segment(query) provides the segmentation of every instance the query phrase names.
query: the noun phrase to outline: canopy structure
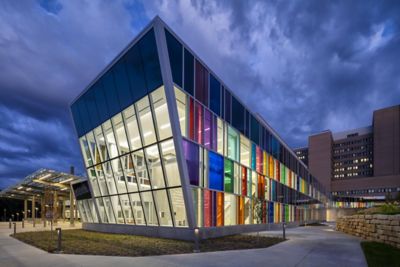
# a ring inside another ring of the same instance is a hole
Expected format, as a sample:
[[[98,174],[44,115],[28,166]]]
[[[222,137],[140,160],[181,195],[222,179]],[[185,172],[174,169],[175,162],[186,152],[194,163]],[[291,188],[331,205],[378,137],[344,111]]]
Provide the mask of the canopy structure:
[[[33,196],[39,197],[45,194],[45,191],[57,192],[58,196],[62,196],[69,197],[70,192],[71,188],[71,184],[84,180],[85,178],[66,173],[56,171],[48,169],[41,169],[24,178],[22,181],[5,189],[0,192],[0,197],[6,197],[16,199],[27,200],[31,200]]]
[[[0,192],[0,198],[18,199],[24,201],[23,219],[32,219],[33,223],[40,213],[41,220],[52,219],[50,220],[65,219],[69,219],[72,224],[75,218],[79,217],[76,207],[76,203],[72,189],[72,184],[87,180],[83,177],[81,177],[70,174],[48,169],[41,169],[25,177],[21,182],[20,182],[7,188]],[[31,208],[28,207],[28,201],[31,202]]]

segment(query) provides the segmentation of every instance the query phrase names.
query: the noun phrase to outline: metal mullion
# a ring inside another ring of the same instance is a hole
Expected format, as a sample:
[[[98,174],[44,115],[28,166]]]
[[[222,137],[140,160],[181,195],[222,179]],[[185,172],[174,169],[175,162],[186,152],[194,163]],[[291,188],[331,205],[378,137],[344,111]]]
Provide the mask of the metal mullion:
[[[184,156],[182,141],[182,135],[181,133],[174,89],[168,53],[166,43],[164,23],[160,19],[156,19],[154,23],[154,28],[157,47],[158,55],[160,61],[161,73],[165,89],[165,94],[169,110],[169,115],[176,153],[177,161],[180,177],[185,209],[189,228],[194,228],[195,224],[194,220],[193,201],[191,192],[191,188],[189,185],[189,180],[187,166]],[[195,96],[195,89],[193,85],[193,92]],[[193,84],[194,86],[195,79],[193,79]],[[193,68],[194,66],[194,61],[193,62]],[[194,74],[194,67],[193,72]]]
[[[126,221],[125,215],[122,206],[123,208],[122,203],[120,198],[120,194],[115,195],[117,196],[119,205],[120,205],[121,209],[122,216],[124,221],[124,224],[127,224]],[[116,220],[117,224],[118,224],[118,223]]]
[[[101,195],[100,197],[96,197],[95,200],[97,206],[98,204],[97,198],[98,199],[99,199],[103,205],[102,204],[103,208],[103,211],[105,215],[107,218],[107,223],[110,223],[108,217],[107,213],[106,212],[104,203],[103,198]],[[102,220],[101,215],[99,218],[100,223]],[[98,207],[99,209],[101,208],[99,207]]]
[[[125,193],[127,193],[128,192],[126,182],[126,178],[122,168],[121,160],[121,156],[118,156],[120,157],[114,159],[111,161],[110,159],[110,162],[111,170],[116,188],[117,194],[124,194],[123,192],[121,193],[118,189],[118,185],[116,179],[115,173],[113,169],[112,162],[113,161],[116,160],[118,160],[118,164],[121,166],[122,172],[123,177],[124,175],[125,180],[124,182],[126,191]]]
[[[136,224],[136,220],[133,209],[131,201],[131,199],[127,184],[127,181],[125,173],[125,169],[123,169],[124,175],[126,180],[127,194],[129,201],[129,205],[131,209],[132,215],[134,222],[135,226]],[[137,184],[138,192],[137,192],[140,196],[139,190],[139,186],[137,180],[137,176],[135,168],[135,164],[133,164],[133,161],[131,153],[130,153],[126,156],[129,157],[132,162],[132,167],[134,171],[136,183]]]
[[[92,166],[93,166],[97,165],[95,164],[95,160],[93,159],[95,159],[94,154],[92,151],[91,146],[90,146],[88,141],[87,140],[88,145],[89,153],[92,159]],[[91,132],[93,136],[95,147],[97,150],[97,145],[95,136],[94,131],[93,129],[92,131],[91,131],[83,136],[86,138],[84,139],[88,140],[87,135]]]
[[[103,172],[106,183],[107,189],[110,196],[110,190],[107,183],[106,173],[105,173],[103,165],[104,164],[108,162],[110,165],[110,167],[113,179],[114,185],[118,195],[118,191],[117,186],[115,182],[115,178],[113,170],[112,165],[110,154],[108,151],[108,141],[106,137],[105,132],[103,128],[103,125],[101,125],[101,127],[102,133],[106,143],[106,148],[108,156],[108,160],[105,161],[101,163],[101,164],[103,168]],[[111,127],[112,132],[115,138],[114,130],[113,127],[111,119],[109,119]],[[118,150],[118,144],[116,144],[117,148],[117,152]],[[120,157],[118,156],[115,158],[117,159]]]
[[[164,165],[164,160],[162,156],[163,152],[162,152],[160,143],[156,144],[158,145],[160,157],[160,161],[164,177],[165,189],[169,203],[169,208],[170,210],[173,227],[175,227],[175,219],[174,217],[171,198],[169,192],[170,191],[165,188],[169,188],[169,184],[167,183],[165,166]],[[168,139],[163,142],[166,142],[171,139]],[[174,149],[175,151],[175,146]],[[161,154],[160,152],[161,150]],[[173,140],[172,141],[173,143]]]
[[[150,187],[152,189],[150,189],[153,200],[154,205],[156,213],[157,220],[158,222],[158,226],[160,226],[160,222],[158,214],[158,211],[154,196],[152,182],[152,176],[150,179],[150,174],[148,165],[147,160],[147,156],[146,149],[143,149],[144,159],[145,165],[146,163],[146,168],[149,179]]]
[[[82,205],[86,212],[86,216],[88,220],[88,214],[90,214],[90,217],[92,222],[94,221],[93,218],[92,213],[89,207],[88,200],[89,199],[85,199],[81,201]]]
[[[111,206],[111,210],[114,217],[115,223],[116,225],[117,223],[117,217],[116,219],[114,208],[112,206],[111,196],[109,195],[110,196],[106,196],[102,198],[108,198]]]
[[[94,139],[95,141],[97,151],[98,150],[100,161],[102,162],[106,161],[110,159],[110,154],[108,150],[108,147],[106,138],[104,132],[102,128],[102,125],[99,125],[99,126],[95,128],[92,132],[93,132]],[[105,144],[105,148],[106,156],[108,159],[102,158],[100,147],[98,142],[97,141],[97,135],[95,133],[95,129],[96,129],[99,128],[104,139]]]
[[[140,115],[137,109],[136,104],[133,105],[133,106],[135,113],[135,114],[137,117],[137,122],[140,140],[141,140],[142,147],[140,149],[134,150],[137,151],[141,150],[143,151],[144,159],[146,162],[146,158],[143,145],[144,145],[144,142],[142,134],[141,121],[139,117]],[[142,208],[143,214],[145,221],[146,226],[148,225],[147,221],[147,217],[145,211],[144,212],[143,200],[141,195],[141,191],[140,184],[138,181],[138,178],[135,165],[134,163],[134,167],[136,178],[138,189],[138,193],[140,200]],[[147,163],[145,162],[146,166],[146,169],[148,173]],[[151,182],[149,178],[150,185],[151,187]],[[133,159],[132,157],[132,161],[133,163]],[[132,155],[133,151],[131,154]]]
[[[100,127],[102,131],[103,136],[106,144],[106,148],[108,156],[109,161],[110,160],[112,159],[109,149],[109,143],[105,133],[106,132],[104,128],[104,122]],[[107,121],[109,121],[111,126],[111,130],[114,136],[115,139],[115,137],[114,132],[112,124],[111,118]],[[118,146],[116,143],[117,149],[117,154],[118,152],[117,158],[119,155],[119,151]]]
[[[156,137],[158,140],[156,144],[158,149],[158,154],[160,161],[164,182],[164,189],[168,187],[168,185],[166,177],[166,172],[164,166],[164,162],[162,156],[162,152],[160,143],[161,143],[160,139],[161,140],[158,127],[157,120],[155,113],[155,109],[153,105],[153,98],[151,94],[150,93],[149,99],[150,97],[150,107],[152,114],[153,119],[153,123],[156,133]],[[171,200],[169,196],[168,192],[166,189],[167,196],[169,203],[170,215],[172,220],[173,228],[175,225],[171,207]],[[168,109],[168,104],[165,98],[165,103],[167,106],[167,111]],[[164,142],[170,139],[168,138],[167,138],[162,141]],[[165,97],[165,89],[163,85],[164,95]],[[155,202],[154,193],[153,195],[153,199]],[[156,210],[156,211],[158,211],[158,206]],[[168,114],[168,119],[170,119],[169,116]],[[147,153],[146,155],[146,160],[147,158]],[[171,122],[169,122],[170,124],[171,126]],[[157,212],[157,216],[158,216],[158,212]],[[159,205],[154,205],[157,206]]]
[[[137,185],[138,191],[139,193],[139,186],[136,173],[135,164],[133,164],[132,153],[132,146],[128,133],[128,129],[125,116],[124,112],[121,112],[122,119],[122,123],[124,126],[125,135],[126,135],[129,148],[129,152],[125,155],[127,156],[131,159],[133,166],[132,165],[135,175],[136,183]],[[130,117],[136,117],[136,125],[140,124],[139,123],[138,117],[136,113],[135,106],[135,104],[132,104],[132,106],[134,113],[135,114]],[[127,183],[127,180],[125,180],[127,191],[128,195],[129,193],[128,187]],[[138,126],[139,136],[140,139],[141,137],[141,133]],[[124,175],[126,179],[125,170],[124,168],[124,170]],[[141,145],[143,148],[143,144],[141,139]],[[133,211],[132,207],[131,205],[132,213]],[[136,221],[134,217],[134,219],[136,225]]]
[[[96,212],[100,222],[101,222],[99,214],[99,208],[95,200],[96,196],[95,198],[93,190],[91,183],[90,181],[89,183],[89,188],[91,192],[92,198],[91,198],[94,202]],[[101,192],[96,171],[94,167],[95,166],[87,168],[86,167],[86,171],[88,174],[89,180],[90,180],[90,176],[88,172],[90,172],[90,168],[92,168],[94,169],[96,184],[97,182],[98,190],[101,197]]]
[[[87,140],[86,135],[84,135],[79,138],[78,137],[78,142],[81,149],[82,157],[83,155],[84,164],[86,168],[90,167],[91,165],[86,166],[86,162],[87,163],[85,159],[87,158],[87,154],[85,157],[86,151],[84,151],[85,149],[83,144],[83,148],[81,142],[84,140],[84,143],[85,141],[89,152],[90,161],[92,162],[92,166],[93,164],[93,160],[90,152],[89,145]],[[82,139],[83,137],[84,139]]]

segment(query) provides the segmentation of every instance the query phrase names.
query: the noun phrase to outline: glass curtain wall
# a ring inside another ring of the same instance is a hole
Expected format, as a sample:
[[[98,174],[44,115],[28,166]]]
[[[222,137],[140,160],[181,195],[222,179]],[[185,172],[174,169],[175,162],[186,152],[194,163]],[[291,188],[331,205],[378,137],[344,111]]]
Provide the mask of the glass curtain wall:
[[[82,152],[95,199],[99,209],[100,219],[95,215],[90,208],[93,204],[83,203],[79,204],[82,211],[82,220],[89,222],[98,222],[106,223],[185,227],[188,227],[180,177],[169,117],[169,111],[166,100],[164,87],[161,86],[150,94],[142,98],[80,138],[80,143]]]

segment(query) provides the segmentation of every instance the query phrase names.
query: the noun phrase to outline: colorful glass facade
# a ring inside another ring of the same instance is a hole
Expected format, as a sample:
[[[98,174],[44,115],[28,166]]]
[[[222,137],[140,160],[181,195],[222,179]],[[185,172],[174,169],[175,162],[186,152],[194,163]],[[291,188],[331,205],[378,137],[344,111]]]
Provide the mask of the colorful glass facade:
[[[96,216],[83,216],[83,220],[89,223],[120,224],[151,226],[202,228],[300,221],[313,218],[311,210],[320,206],[327,201],[324,190],[317,180],[309,174],[307,169],[267,124],[238,100],[215,74],[157,18],[88,88],[71,106],[73,116],[92,192],[92,202],[96,207]]]

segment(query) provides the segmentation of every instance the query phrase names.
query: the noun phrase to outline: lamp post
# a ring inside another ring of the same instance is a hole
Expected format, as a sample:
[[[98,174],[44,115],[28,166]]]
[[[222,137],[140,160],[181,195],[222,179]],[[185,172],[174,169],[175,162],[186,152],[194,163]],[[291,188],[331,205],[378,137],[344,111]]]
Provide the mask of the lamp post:
[[[19,221],[19,213],[17,211],[16,216],[17,219],[15,220]]]
[[[4,208],[4,221],[7,221],[6,214],[6,208]]]

